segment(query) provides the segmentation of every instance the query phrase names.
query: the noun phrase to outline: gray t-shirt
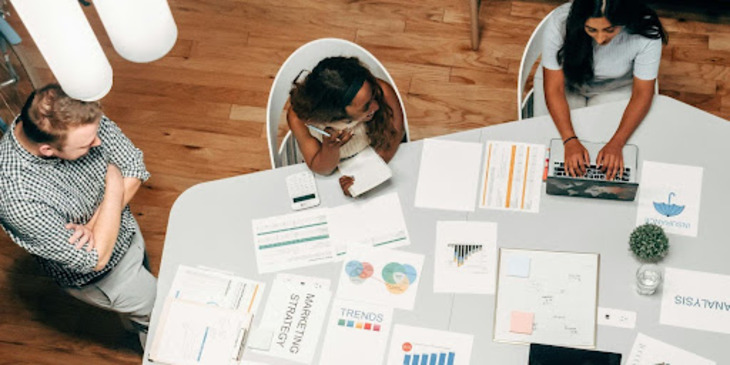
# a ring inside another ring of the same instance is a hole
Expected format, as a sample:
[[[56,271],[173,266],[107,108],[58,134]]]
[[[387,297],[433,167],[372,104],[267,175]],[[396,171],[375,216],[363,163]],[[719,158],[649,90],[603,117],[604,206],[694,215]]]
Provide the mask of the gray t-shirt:
[[[623,27],[620,32],[607,45],[599,45],[594,42],[594,79],[582,87],[580,91],[584,93],[592,93],[610,90],[629,85],[633,82],[633,77],[643,80],[653,80],[657,78],[661,58],[662,44],[661,39],[650,39],[637,34],[631,34]],[[557,59],[558,52],[564,43],[567,17],[572,3],[567,3],[557,8],[547,22],[543,40],[542,67],[556,71],[562,68]]]

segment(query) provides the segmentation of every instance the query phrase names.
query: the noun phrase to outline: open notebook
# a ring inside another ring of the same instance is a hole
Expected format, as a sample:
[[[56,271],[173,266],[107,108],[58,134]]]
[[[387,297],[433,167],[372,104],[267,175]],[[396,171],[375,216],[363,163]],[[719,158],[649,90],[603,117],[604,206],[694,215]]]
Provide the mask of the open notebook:
[[[355,197],[370,190],[386,181],[392,177],[392,172],[388,166],[372,147],[369,146],[353,157],[340,162],[338,167],[342,175],[354,176],[354,183],[349,189],[351,196]]]

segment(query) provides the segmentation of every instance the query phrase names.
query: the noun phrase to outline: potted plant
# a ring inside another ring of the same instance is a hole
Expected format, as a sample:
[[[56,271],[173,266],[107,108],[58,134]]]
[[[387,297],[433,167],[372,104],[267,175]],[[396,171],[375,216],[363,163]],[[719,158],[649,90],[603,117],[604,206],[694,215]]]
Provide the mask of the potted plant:
[[[636,227],[629,237],[629,246],[631,250],[640,260],[648,262],[657,262],[664,258],[668,253],[669,245],[668,239],[662,228],[657,225],[648,223]]]

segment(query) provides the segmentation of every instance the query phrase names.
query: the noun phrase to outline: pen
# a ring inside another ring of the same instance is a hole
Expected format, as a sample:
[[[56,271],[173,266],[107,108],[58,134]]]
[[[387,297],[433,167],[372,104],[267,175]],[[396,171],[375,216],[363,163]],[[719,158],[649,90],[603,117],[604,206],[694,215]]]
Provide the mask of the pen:
[[[331,137],[331,134],[325,131],[310,124],[306,124],[306,125],[309,129],[314,131],[325,136],[330,137]]]

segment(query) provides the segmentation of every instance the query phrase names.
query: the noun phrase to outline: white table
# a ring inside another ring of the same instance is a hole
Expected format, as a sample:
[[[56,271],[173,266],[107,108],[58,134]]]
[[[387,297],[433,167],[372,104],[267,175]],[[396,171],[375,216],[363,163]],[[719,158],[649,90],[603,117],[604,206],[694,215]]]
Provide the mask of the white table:
[[[543,194],[539,214],[504,212],[477,209],[473,214],[414,208],[414,200],[422,141],[402,145],[390,165],[394,173],[392,180],[372,195],[380,195],[395,191],[399,193],[412,244],[402,249],[426,255],[414,311],[395,310],[395,323],[475,334],[472,364],[527,364],[528,346],[496,343],[492,339],[494,295],[433,294],[433,252],[436,222],[440,220],[473,220],[497,222],[499,226],[498,246],[601,253],[598,306],[638,311],[637,328],[633,330],[598,326],[597,349],[628,354],[638,331],[714,360],[719,364],[730,364],[730,335],[666,326],[658,324],[661,294],[647,297],[637,295],[633,286],[635,269],[640,265],[628,250],[628,237],[635,225],[637,203],[551,196]],[[185,191],[176,201],[171,212],[159,276],[157,300],[148,337],[151,345],[164,300],[178,265],[201,265],[232,272],[238,275],[271,283],[275,274],[258,275],[255,261],[251,220],[291,212],[284,177],[307,168],[298,165],[199,184]],[[730,195],[725,192],[730,183],[730,123],[668,97],[657,96],[649,113],[628,143],[639,145],[639,160],[649,160],[705,167],[698,238],[670,235],[670,253],[661,265],[730,275],[728,234],[726,207],[730,207]],[[551,138],[559,138],[557,131],[547,116],[439,137],[445,139],[477,142],[500,140],[547,144]],[[615,130],[627,102],[619,102],[573,111],[576,133],[584,140],[606,141]],[[336,176],[316,178],[323,207],[334,207],[350,201],[341,193]],[[335,290],[341,262],[293,270],[297,274],[331,278]],[[287,361],[248,354],[243,358],[274,364],[291,364]],[[260,309],[259,319],[265,308],[265,301]]]

